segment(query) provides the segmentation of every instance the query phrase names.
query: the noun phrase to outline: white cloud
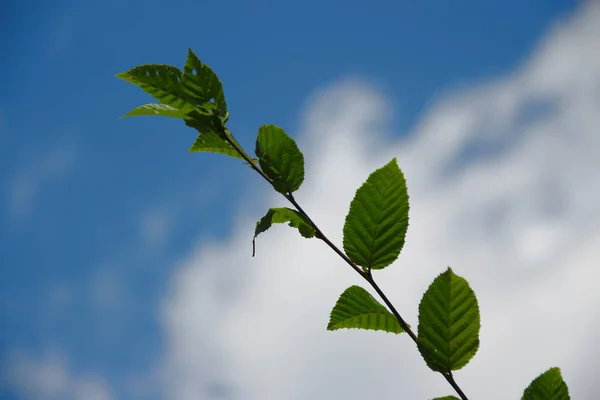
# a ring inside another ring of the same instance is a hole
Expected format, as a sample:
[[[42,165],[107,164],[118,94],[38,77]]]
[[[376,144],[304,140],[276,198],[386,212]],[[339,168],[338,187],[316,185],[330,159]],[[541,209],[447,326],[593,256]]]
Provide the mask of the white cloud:
[[[8,356],[2,369],[1,380],[2,384],[17,390],[23,399],[38,400],[109,400],[113,397],[106,383],[98,377],[79,374],[75,375],[69,369],[65,359],[60,353],[49,353],[39,358],[35,358],[26,353],[15,351]]]
[[[482,313],[481,348],[472,362],[455,376],[470,398],[502,399],[518,398],[532,378],[552,366],[560,366],[574,398],[589,398],[600,390],[593,371],[600,354],[592,336],[600,327],[600,293],[594,285],[599,279],[597,250],[600,246],[600,189],[598,178],[600,157],[600,2],[589,3],[570,19],[553,29],[525,65],[510,75],[440,99],[405,140],[386,138],[385,123],[390,111],[386,101],[366,84],[347,81],[317,93],[308,109],[299,141],[307,160],[307,180],[296,198],[335,243],[340,243],[343,220],[353,193],[371,171],[397,156],[406,176],[411,197],[411,223],[404,252],[394,266],[377,274],[378,281],[407,320],[416,327],[418,301],[431,280],[448,265],[468,279],[478,296]],[[230,241],[201,243],[178,266],[162,313],[167,342],[163,371],[166,398],[177,400],[223,398],[278,400],[338,398],[423,399],[453,393],[442,377],[427,370],[410,338],[375,332],[325,332],[328,314],[338,295],[349,285],[363,282],[320,241],[303,239],[290,228],[277,227],[258,238],[256,259],[249,256],[254,222],[269,205],[286,204],[273,195],[262,204],[246,206]]]
[[[62,142],[42,153],[29,158],[28,164],[15,174],[12,179],[8,182],[8,193],[9,197],[7,203],[9,213],[14,219],[22,220],[28,217],[32,210],[35,200],[42,190],[65,177],[74,168],[77,158],[77,150],[71,142]]]

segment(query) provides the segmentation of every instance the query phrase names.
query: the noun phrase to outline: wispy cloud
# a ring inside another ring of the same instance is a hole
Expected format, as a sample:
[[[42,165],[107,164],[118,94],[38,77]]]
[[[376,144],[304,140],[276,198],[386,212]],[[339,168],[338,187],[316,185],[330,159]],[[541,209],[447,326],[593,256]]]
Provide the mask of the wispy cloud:
[[[74,299],[74,291],[72,286],[63,282],[61,283],[56,283],[52,284],[48,290],[48,293],[46,297],[46,304],[54,310],[60,311],[69,307],[73,303]]]
[[[108,400],[113,399],[110,389],[102,379],[94,375],[76,374],[70,371],[64,356],[59,352],[48,353],[37,359],[27,353],[14,351],[5,361],[1,377],[2,384],[17,389],[24,398],[42,400]]]
[[[170,209],[165,208],[155,208],[144,213],[140,219],[140,234],[142,241],[147,248],[155,249],[159,249],[163,247],[168,239],[172,227],[174,216]]]
[[[185,186],[175,187],[165,193],[161,193],[158,198],[153,199],[153,204],[142,209],[137,216],[139,239],[146,250],[152,254],[163,249],[170,244],[170,241],[184,220],[188,220],[199,210],[214,208],[222,200],[223,194],[226,190],[226,186],[202,182],[198,184],[186,184]]]
[[[60,142],[53,147],[46,151],[33,157],[26,157],[27,164],[17,171],[9,181],[7,189],[8,197],[7,206],[9,215],[14,219],[18,221],[22,221],[28,218],[34,207],[37,196],[44,190],[67,176],[72,170],[76,164],[78,152],[76,146],[71,142]]]
[[[124,305],[125,293],[121,276],[112,267],[105,267],[101,268],[97,268],[90,282],[90,290],[89,292],[91,304],[94,310],[101,312],[108,312],[113,311]]]
[[[307,179],[297,198],[335,242],[340,243],[344,216],[355,190],[371,171],[396,156],[406,175],[412,202],[411,219],[406,247],[398,262],[376,276],[409,322],[416,323],[418,302],[429,282],[449,264],[470,281],[480,300],[483,327],[479,355],[456,377],[471,397],[491,399],[517,398],[531,379],[550,366],[561,366],[575,398],[589,398],[600,390],[591,368],[600,356],[591,334],[599,329],[600,294],[594,284],[600,276],[595,253],[600,245],[600,187],[596,184],[600,167],[600,52],[594,51],[600,38],[600,3],[592,2],[551,32],[528,61],[512,74],[440,99],[405,140],[387,138],[384,123],[390,113],[388,102],[366,84],[345,81],[318,93],[307,110],[300,141],[308,163]],[[249,245],[255,220],[266,210],[266,205],[239,219],[233,238],[225,242],[200,243],[179,266],[162,312],[167,342],[164,365],[165,398],[178,400],[220,398],[269,399],[346,398],[431,398],[452,392],[439,377],[428,371],[409,338],[370,332],[349,331],[332,333],[325,331],[329,310],[345,287],[359,282],[357,277],[319,241],[302,239],[296,232],[279,226],[259,239],[257,257],[250,258]],[[269,197],[268,205],[284,204],[280,197]]]

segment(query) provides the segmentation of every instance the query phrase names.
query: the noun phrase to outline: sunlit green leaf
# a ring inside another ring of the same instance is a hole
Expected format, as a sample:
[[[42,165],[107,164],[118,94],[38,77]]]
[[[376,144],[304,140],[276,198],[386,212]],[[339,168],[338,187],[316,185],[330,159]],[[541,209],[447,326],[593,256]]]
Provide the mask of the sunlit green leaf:
[[[257,223],[253,240],[253,248],[254,246],[254,241],[259,234],[268,230],[273,224],[280,223],[289,223],[288,225],[297,229],[302,236],[306,238],[311,238],[315,236],[316,232],[309,220],[297,211],[289,208],[271,208],[263,218]]]
[[[117,74],[116,76],[138,86],[153,97],[162,103],[170,106],[184,113],[191,111],[194,107],[193,99],[187,94],[183,88],[182,79],[182,72],[177,68],[172,66],[160,64],[148,64],[135,67],[126,72]]]
[[[221,118],[226,118],[227,114],[227,107],[224,95],[222,84],[212,69],[207,65],[201,62],[191,49],[188,50],[188,57],[184,66],[183,81],[183,86],[188,93],[195,98],[198,104],[205,103],[214,100],[215,108],[218,112]]]
[[[206,152],[221,153],[236,158],[243,159],[239,154],[232,146],[219,136],[215,133],[211,132],[201,133],[196,139],[189,152]]]
[[[432,370],[446,373],[464,367],[475,354],[479,346],[480,315],[477,300],[473,291],[465,279],[455,274],[449,268],[433,281],[424,295],[419,306],[418,344],[419,350],[427,364]]]
[[[409,203],[405,180],[395,158],[388,164],[372,173],[367,180],[357,191],[350,205],[349,213],[347,214],[343,231],[344,235],[343,242],[344,250],[350,259],[355,263],[366,268],[377,269],[382,269],[396,260],[404,245],[408,222]]]
[[[185,117],[185,123],[186,125],[196,129],[199,133],[213,133],[221,137],[225,140],[226,138],[224,132],[225,128],[221,119],[217,115],[204,111],[201,107],[187,113]]]
[[[364,289],[358,286],[351,286],[344,291],[336,303],[331,313],[329,323],[327,329],[332,330],[347,328],[352,328],[374,330],[381,330],[396,334],[404,332],[399,323],[392,313],[388,311],[386,307],[381,304],[370,294]]]
[[[168,105],[164,104],[150,103],[138,107],[123,115],[123,117],[140,116],[163,116],[177,118],[184,118],[185,114],[178,110]]]
[[[259,130],[257,139],[255,152],[258,157],[261,168],[266,175],[272,179],[274,189],[281,193],[291,193],[297,190],[301,185],[304,179],[304,158],[293,139],[286,134],[284,130],[274,125],[262,125]]]
[[[530,385],[526,388],[522,397],[522,400],[570,400],[570,397],[567,385],[563,379],[559,368],[553,367],[548,370],[533,380]]]

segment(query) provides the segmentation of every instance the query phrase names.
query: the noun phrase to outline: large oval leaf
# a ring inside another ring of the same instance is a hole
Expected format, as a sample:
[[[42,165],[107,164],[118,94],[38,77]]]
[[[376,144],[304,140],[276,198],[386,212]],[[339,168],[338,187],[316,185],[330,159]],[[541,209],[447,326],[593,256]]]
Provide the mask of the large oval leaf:
[[[350,209],[345,221],[343,244],[344,250],[350,259],[355,263],[366,268],[375,269],[382,269],[396,260],[404,245],[408,222],[409,203],[405,179],[394,157],[388,164],[372,173],[367,180],[357,191],[350,205]]]
[[[477,300],[473,291],[465,279],[454,274],[452,270],[449,268],[433,281],[424,295],[419,306],[418,345],[420,351],[427,364],[432,370],[444,373],[459,369],[465,366],[478,350],[479,344],[480,316]]]
[[[342,293],[332,311],[327,329],[334,330],[345,328],[349,329],[352,328],[374,330],[381,330],[396,334],[404,332],[395,316],[390,312],[369,293],[364,289],[358,286],[351,286]]]
[[[260,127],[256,143],[256,152],[261,168],[266,175],[272,179],[273,187],[279,192],[284,194],[296,191],[301,185],[304,179],[304,158],[293,139],[287,135],[283,129],[273,125],[264,125]]]
[[[570,400],[570,397],[567,385],[562,378],[560,368],[555,367],[548,370],[533,380],[523,393],[522,400]]]

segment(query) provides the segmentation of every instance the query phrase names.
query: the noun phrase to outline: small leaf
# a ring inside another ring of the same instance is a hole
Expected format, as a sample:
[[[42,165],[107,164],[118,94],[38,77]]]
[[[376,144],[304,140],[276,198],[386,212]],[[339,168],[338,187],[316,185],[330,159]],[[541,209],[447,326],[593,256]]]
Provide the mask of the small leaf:
[[[217,115],[203,112],[201,106],[199,108],[188,113],[185,118],[186,125],[195,128],[200,134],[190,149],[189,152],[197,152],[204,151],[221,153],[244,160],[244,158],[240,152],[256,163],[257,161],[248,155],[223,122]]]
[[[254,248],[256,237],[261,233],[266,231],[275,223],[284,223],[289,222],[289,226],[297,228],[301,235],[306,238],[311,238],[315,236],[316,232],[309,220],[297,211],[289,208],[271,208],[263,218],[257,223],[253,240],[253,250]],[[254,255],[254,250],[253,251],[253,257]]]
[[[559,368],[553,367],[537,377],[531,383],[525,390],[523,395],[522,400],[570,400],[570,397],[567,385],[563,379]]]
[[[184,113],[191,111],[194,107],[193,101],[183,88],[181,71],[177,68],[172,66],[159,64],[148,64],[135,67],[126,72],[117,74],[116,76],[138,86],[143,90],[162,103],[170,106]]]
[[[185,117],[185,124],[195,129],[201,133],[214,133],[225,140],[226,136],[224,133],[225,128],[223,122],[218,116],[207,111],[202,107],[198,107],[198,108],[187,113]]]
[[[381,330],[396,334],[404,332],[399,323],[392,313],[388,311],[386,307],[381,304],[370,294],[364,289],[358,286],[351,286],[345,290],[339,298],[331,313],[327,330],[335,330],[345,328],[349,329],[352,328],[372,330]]]
[[[150,103],[138,107],[123,115],[123,117],[140,116],[163,116],[177,118],[184,118],[186,115],[177,109],[165,104]]]
[[[286,134],[284,130],[274,125],[264,125],[260,127],[256,143],[256,155],[258,156],[260,165],[263,171],[273,182],[273,187],[279,192],[284,194],[296,191],[301,185],[304,179],[304,158],[293,139]]]
[[[196,139],[189,152],[208,152],[219,153],[240,159],[244,158],[227,142],[218,135],[212,132],[208,132],[206,133],[201,133]]]
[[[419,350],[430,369],[444,373],[459,369],[465,366],[478,350],[479,344],[480,316],[477,300],[473,291],[465,279],[454,274],[452,270],[449,268],[434,280],[425,293],[419,306],[418,345]]]
[[[194,53],[190,48],[184,68],[183,79],[183,85],[186,91],[196,100],[198,104],[208,102],[214,99],[215,108],[218,112],[220,117],[227,117],[227,107],[224,95],[222,83],[212,69],[207,65],[202,63],[198,57]]]
[[[225,137],[225,139],[228,143],[232,143],[233,145],[237,146],[238,150],[239,148],[247,158],[253,160],[254,164],[258,164],[259,160],[248,155],[241,145],[226,126],[224,126],[223,133]]]
[[[405,179],[394,157],[388,164],[372,173],[367,180],[357,191],[350,205],[349,213],[347,214],[343,231],[344,235],[343,240],[344,251],[353,262],[363,267],[373,269],[382,269],[396,260],[404,245],[408,222],[409,205]]]
[[[445,397],[440,397],[432,399],[433,400],[460,400],[460,399],[454,396],[443,396]]]

